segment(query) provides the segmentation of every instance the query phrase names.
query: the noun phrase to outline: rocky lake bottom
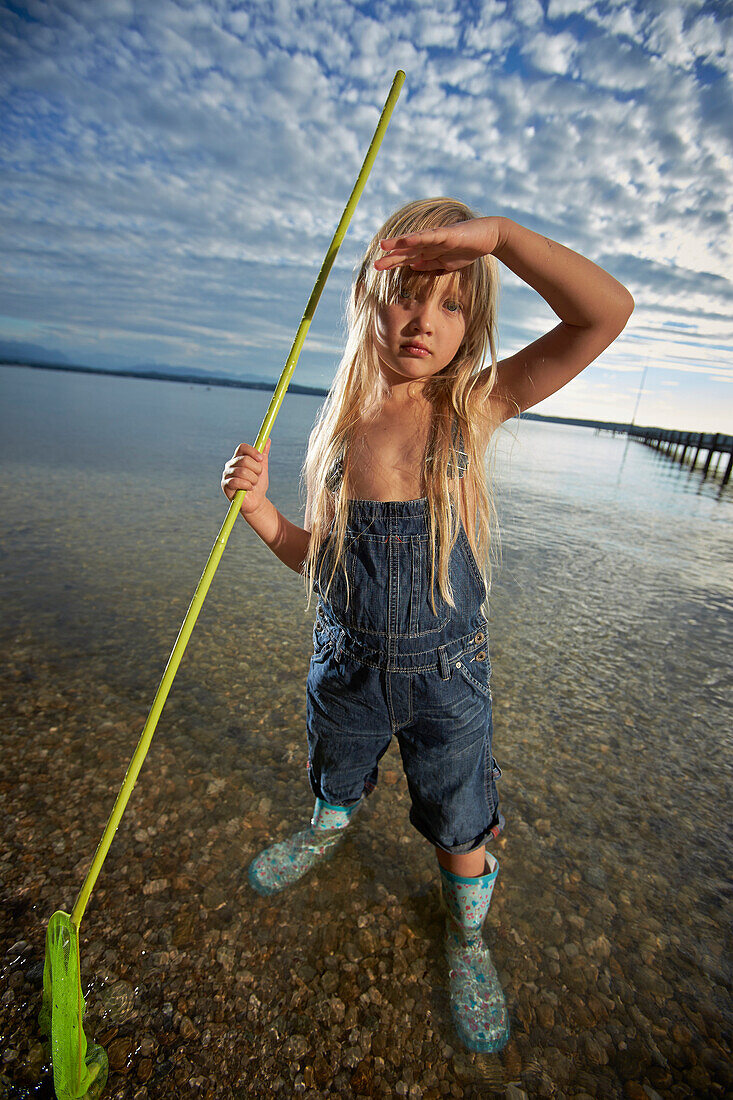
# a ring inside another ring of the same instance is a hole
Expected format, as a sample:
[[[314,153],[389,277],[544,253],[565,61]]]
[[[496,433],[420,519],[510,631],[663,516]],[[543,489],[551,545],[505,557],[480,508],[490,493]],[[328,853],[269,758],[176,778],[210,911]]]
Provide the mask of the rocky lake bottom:
[[[499,786],[508,827],[494,848],[501,870],[484,932],[505,989],[511,1017],[512,1041],[498,1056],[464,1052],[451,1024],[442,947],[443,914],[433,851],[408,823],[409,797],[395,742],[381,764],[379,785],[333,858],[275,899],[259,897],[247,884],[246,865],[261,848],[304,826],[313,808],[304,766],[303,695],[310,627],[295,607],[280,620],[276,647],[251,642],[238,688],[231,685],[239,647],[206,634],[182,670],[81,927],[81,961],[87,1008],[85,1031],[109,1052],[109,1098],[281,1096],[530,1097],[724,1097],[733,1087],[733,1064],[727,1044],[731,1022],[723,898],[731,896],[725,868],[706,840],[721,826],[700,782],[695,813],[674,817],[681,782],[694,789],[693,768],[685,751],[666,750],[669,773],[648,783],[649,746],[624,749],[643,715],[648,738],[664,739],[668,732],[644,692],[628,691],[612,732],[585,706],[576,726],[537,711],[494,655],[495,750],[505,772]],[[48,1058],[38,1034],[45,924],[55,908],[71,909],[144,721],[147,700],[103,649],[95,661],[44,651],[37,637],[17,635],[2,670],[3,748],[0,785],[4,806],[1,855],[3,1094],[51,1096]],[[570,670],[555,682],[556,699],[579,688]]]

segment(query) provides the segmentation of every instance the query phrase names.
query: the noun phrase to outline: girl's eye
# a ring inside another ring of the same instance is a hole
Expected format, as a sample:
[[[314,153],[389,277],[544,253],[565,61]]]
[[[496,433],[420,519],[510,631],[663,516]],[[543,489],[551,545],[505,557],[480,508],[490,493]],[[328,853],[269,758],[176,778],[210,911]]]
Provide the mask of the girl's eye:
[[[450,299],[444,303],[450,313],[457,313],[463,310],[462,304],[458,301]],[[411,300],[411,295],[406,291],[402,289],[398,289],[398,298],[402,300]]]

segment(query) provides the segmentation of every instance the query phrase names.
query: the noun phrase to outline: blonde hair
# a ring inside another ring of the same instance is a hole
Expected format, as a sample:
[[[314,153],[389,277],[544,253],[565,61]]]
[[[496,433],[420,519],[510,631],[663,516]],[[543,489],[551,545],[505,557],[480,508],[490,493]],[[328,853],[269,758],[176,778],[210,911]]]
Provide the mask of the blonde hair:
[[[465,336],[451,363],[424,384],[422,394],[432,407],[432,427],[425,458],[425,478],[429,517],[433,609],[435,579],[442,597],[451,606],[455,606],[449,578],[449,559],[458,536],[461,492],[466,516],[471,501],[476,520],[466,528],[466,536],[490,592],[492,547],[500,547],[498,522],[485,459],[488,445],[498,424],[489,397],[497,376],[496,334],[499,287],[498,261],[489,254],[456,271],[438,274],[397,267],[383,271],[374,270],[374,260],[384,255],[379,240],[456,224],[477,217],[463,202],[442,197],[409,202],[390,216],[371,240],[352,285],[348,306],[346,346],[329,393],[322,406],[311,433],[301,479],[309,498],[310,541],[303,568],[309,603],[316,583],[326,595],[337,566],[343,568],[345,534],[348,510],[349,437],[379,392],[380,372],[374,340],[375,320],[379,306],[398,302],[400,293],[417,294],[456,287],[464,303],[466,323]],[[324,588],[319,559],[330,533],[332,566]],[[449,477],[449,465],[457,471],[460,438],[469,461],[464,478]],[[340,484],[334,485],[333,473],[342,470]]]

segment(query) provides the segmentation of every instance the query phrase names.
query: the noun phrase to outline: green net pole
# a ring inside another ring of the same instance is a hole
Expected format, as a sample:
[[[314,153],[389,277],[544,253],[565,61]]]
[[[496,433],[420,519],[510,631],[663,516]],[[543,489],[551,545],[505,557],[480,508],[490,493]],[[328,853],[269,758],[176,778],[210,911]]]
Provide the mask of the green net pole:
[[[140,771],[181,660],[238,514],[246,491],[236,493],[214,544],[173,648],[141,735],[93,860],[71,914],[71,921],[78,930],[86,906]],[[320,297],[375,160],[405,79],[405,73],[399,69],[395,76],[373,137],[354,187],[330,244],[298,329],[284,368],[254,444],[255,449],[262,451],[268,438],[294,371]]]

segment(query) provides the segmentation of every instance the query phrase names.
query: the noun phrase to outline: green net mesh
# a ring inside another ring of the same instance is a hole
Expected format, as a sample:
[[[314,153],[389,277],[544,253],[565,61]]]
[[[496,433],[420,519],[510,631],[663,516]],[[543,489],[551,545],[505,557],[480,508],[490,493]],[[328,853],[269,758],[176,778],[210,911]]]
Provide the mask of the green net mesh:
[[[100,1095],[107,1080],[108,1062],[103,1048],[92,1042],[88,1047],[83,1028],[85,1004],[81,989],[78,932],[67,913],[58,910],[51,918],[47,927],[43,987],[43,1001],[39,1019],[40,1031],[50,1038],[54,1085],[58,1100],[96,1100]]]

